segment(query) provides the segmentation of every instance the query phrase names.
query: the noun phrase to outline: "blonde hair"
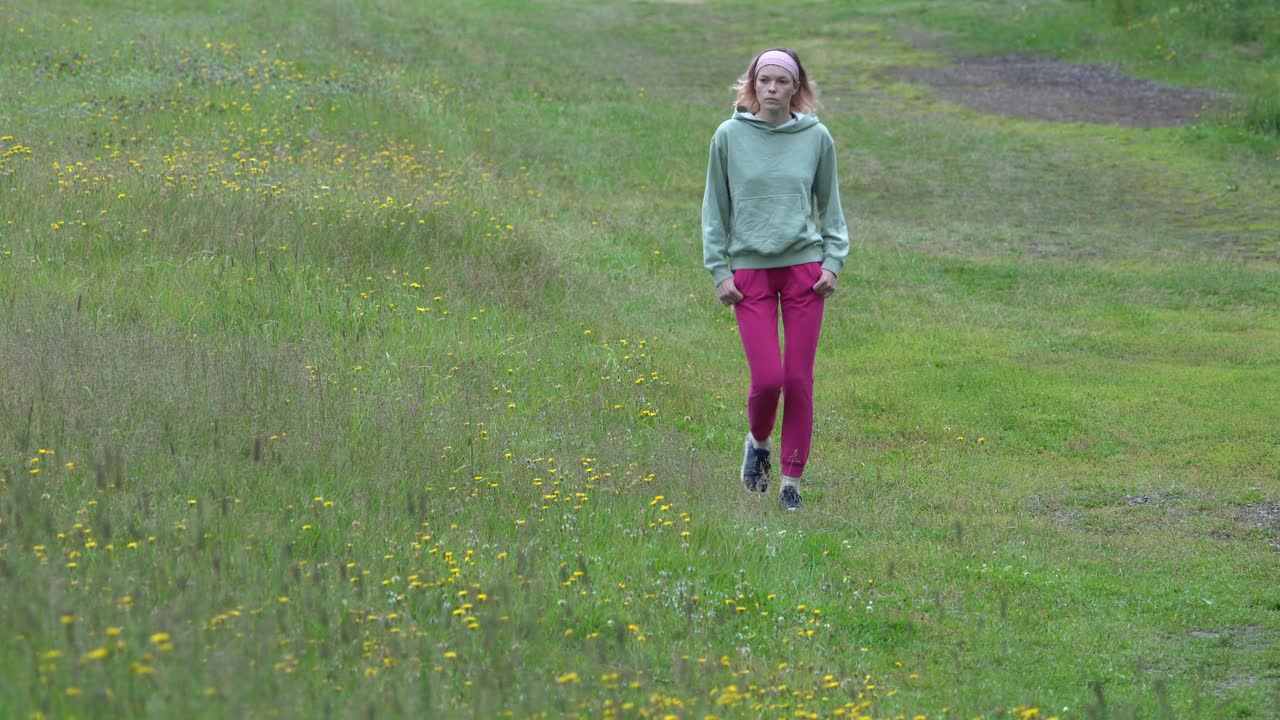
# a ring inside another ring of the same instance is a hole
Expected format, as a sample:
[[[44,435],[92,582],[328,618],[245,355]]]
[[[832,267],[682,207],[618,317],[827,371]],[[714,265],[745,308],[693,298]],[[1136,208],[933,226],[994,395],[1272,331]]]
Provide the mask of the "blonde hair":
[[[760,111],[760,103],[755,91],[755,80],[758,69],[757,64],[761,56],[766,52],[775,51],[786,52],[794,61],[799,69],[798,90],[791,98],[790,111],[801,113],[815,113],[820,106],[816,84],[809,79],[807,73],[796,52],[788,48],[774,47],[762,51],[754,56],[745,73],[739,77],[733,88],[736,94],[735,105],[737,109],[748,111],[754,114]]]

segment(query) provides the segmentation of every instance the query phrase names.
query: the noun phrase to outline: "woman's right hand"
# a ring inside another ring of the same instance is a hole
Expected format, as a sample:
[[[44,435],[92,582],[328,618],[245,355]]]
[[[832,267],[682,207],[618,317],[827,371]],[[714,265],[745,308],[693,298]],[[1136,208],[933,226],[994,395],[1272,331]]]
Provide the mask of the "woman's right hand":
[[[732,306],[743,300],[743,296],[736,287],[733,278],[727,278],[718,285],[717,288],[720,302],[726,306]]]

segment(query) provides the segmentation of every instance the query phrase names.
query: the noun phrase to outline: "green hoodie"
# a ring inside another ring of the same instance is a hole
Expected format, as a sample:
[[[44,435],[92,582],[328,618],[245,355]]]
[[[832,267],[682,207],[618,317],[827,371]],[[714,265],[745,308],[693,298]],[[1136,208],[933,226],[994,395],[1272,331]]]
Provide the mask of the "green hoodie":
[[[742,110],[718,127],[711,141],[702,215],[704,262],[716,286],[732,276],[732,270],[775,268],[820,261],[823,268],[838,275],[843,267],[850,243],[840,200],[834,143],[826,127],[813,114],[796,114],[795,121],[776,127]]]

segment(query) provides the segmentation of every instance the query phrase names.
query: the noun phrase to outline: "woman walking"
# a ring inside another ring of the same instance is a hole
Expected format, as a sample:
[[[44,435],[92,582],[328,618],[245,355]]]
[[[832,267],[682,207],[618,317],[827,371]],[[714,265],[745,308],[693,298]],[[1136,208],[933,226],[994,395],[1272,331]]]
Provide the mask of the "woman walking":
[[[834,141],[816,116],[817,102],[814,87],[794,50],[774,47],[755,56],[737,84],[736,110],[731,118],[720,125],[712,137],[702,212],[704,260],[722,303],[733,307],[751,374],[747,404],[749,431],[745,440],[741,479],[747,491],[766,493],[772,468],[770,442],[781,396],[783,402],[780,459],[782,477],[779,504],[793,511],[801,506],[799,483],[809,455],[813,424],[814,362],[825,302],[834,292],[850,245],[840,201]],[[785,342],[780,347],[778,329],[780,314]]]

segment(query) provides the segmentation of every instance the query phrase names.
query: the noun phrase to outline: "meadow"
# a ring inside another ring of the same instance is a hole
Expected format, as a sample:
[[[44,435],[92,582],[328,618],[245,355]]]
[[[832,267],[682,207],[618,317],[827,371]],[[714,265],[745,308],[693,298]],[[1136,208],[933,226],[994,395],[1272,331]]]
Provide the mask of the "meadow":
[[[853,3],[320,0],[306,3],[0,0],[0,702],[1,718],[599,717],[604,718],[1280,718],[1280,136],[1276,128],[1277,24],[1266,3],[871,1]],[[775,43],[796,48],[822,88],[822,118],[836,139],[853,249],[826,317],[818,362],[816,434],[800,513],[743,492],[738,477],[747,373],[735,327],[702,269],[699,214],[710,134],[731,111],[730,86],[754,51]],[[1033,52],[1119,64],[1142,77],[1229,92],[1236,101],[1189,126],[1152,129],[1040,122],[974,113],[900,77],[899,69],[947,63],[944,47],[962,53]]]

